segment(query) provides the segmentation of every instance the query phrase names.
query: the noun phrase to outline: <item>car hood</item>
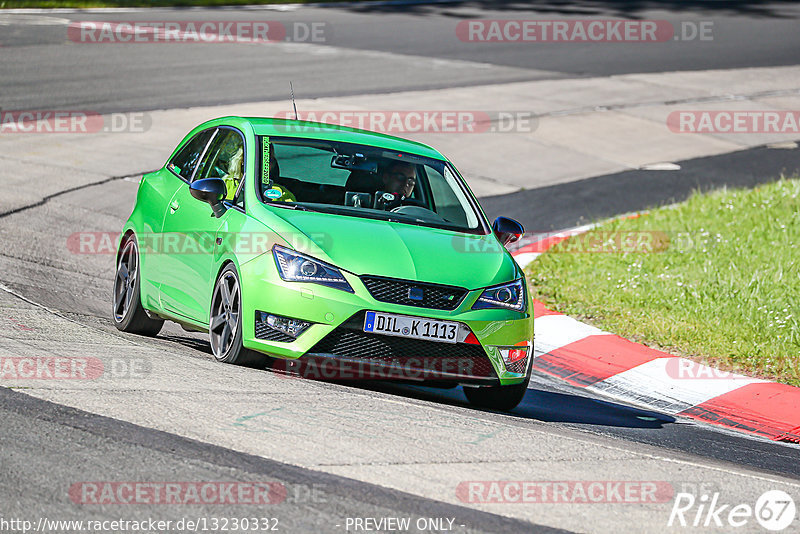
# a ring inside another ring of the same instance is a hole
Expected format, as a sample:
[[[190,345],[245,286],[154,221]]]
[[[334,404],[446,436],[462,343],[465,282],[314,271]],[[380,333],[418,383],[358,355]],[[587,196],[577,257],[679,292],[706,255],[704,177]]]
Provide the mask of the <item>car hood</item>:
[[[493,234],[475,235],[415,225],[332,214],[281,209],[270,210],[286,224],[286,228],[274,229],[294,248],[358,275],[373,275],[452,285],[474,289],[510,281],[516,278],[518,270],[513,259]]]

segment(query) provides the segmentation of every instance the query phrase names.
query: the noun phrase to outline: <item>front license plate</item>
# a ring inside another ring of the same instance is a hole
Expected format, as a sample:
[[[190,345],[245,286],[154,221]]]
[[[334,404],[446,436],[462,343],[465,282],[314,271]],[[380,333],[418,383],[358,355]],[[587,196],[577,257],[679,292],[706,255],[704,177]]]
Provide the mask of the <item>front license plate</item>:
[[[418,339],[455,343],[459,342],[461,335],[461,324],[454,322],[446,321],[368,311],[365,318],[364,331],[381,334]]]

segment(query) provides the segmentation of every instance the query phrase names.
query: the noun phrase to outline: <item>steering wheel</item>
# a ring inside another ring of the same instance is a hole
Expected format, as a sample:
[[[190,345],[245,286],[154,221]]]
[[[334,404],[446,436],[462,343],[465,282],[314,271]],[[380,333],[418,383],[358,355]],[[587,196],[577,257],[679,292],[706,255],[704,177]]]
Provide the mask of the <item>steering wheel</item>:
[[[405,198],[404,200],[403,198],[401,205],[404,206],[416,206],[428,209],[428,207],[425,203],[420,200],[413,198]]]
[[[397,213],[411,217],[422,221],[445,222],[447,221],[439,215],[425,207],[416,205],[412,205],[402,205],[390,210],[393,213]]]

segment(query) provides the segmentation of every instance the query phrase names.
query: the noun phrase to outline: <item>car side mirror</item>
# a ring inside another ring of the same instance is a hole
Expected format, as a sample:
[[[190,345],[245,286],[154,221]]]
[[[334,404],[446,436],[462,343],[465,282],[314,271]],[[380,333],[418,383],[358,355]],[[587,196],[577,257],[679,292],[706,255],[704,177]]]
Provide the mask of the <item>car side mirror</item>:
[[[498,239],[504,246],[517,241],[524,234],[524,229],[522,225],[514,219],[503,217],[496,218],[492,225],[494,233]]]
[[[190,184],[190,193],[194,198],[210,204],[214,216],[218,218],[225,214],[226,208],[222,202],[227,194],[227,188],[225,182],[219,178],[205,178],[207,179],[196,180]]]

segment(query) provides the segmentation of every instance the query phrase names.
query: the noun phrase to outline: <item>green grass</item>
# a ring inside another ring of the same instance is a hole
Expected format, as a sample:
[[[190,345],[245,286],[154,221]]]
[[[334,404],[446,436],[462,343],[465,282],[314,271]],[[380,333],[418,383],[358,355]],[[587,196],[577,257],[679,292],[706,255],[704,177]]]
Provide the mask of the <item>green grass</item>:
[[[533,291],[550,308],[577,317],[603,329],[656,348],[728,370],[800,386],[800,179],[784,179],[749,190],[730,189],[695,195],[677,206],[657,209],[640,218],[607,222],[588,236],[569,239],[539,257],[528,269]],[[593,244],[586,239],[604,239],[616,235],[598,232],[619,232],[632,239],[656,235],[654,252],[581,253]]]
[[[342,1],[346,0],[0,0],[0,9],[25,8],[86,8],[109,7],[180,7],[197,6],[201,7],[220,6],[266,4],[313,3],[323,1],[328,2]]]

